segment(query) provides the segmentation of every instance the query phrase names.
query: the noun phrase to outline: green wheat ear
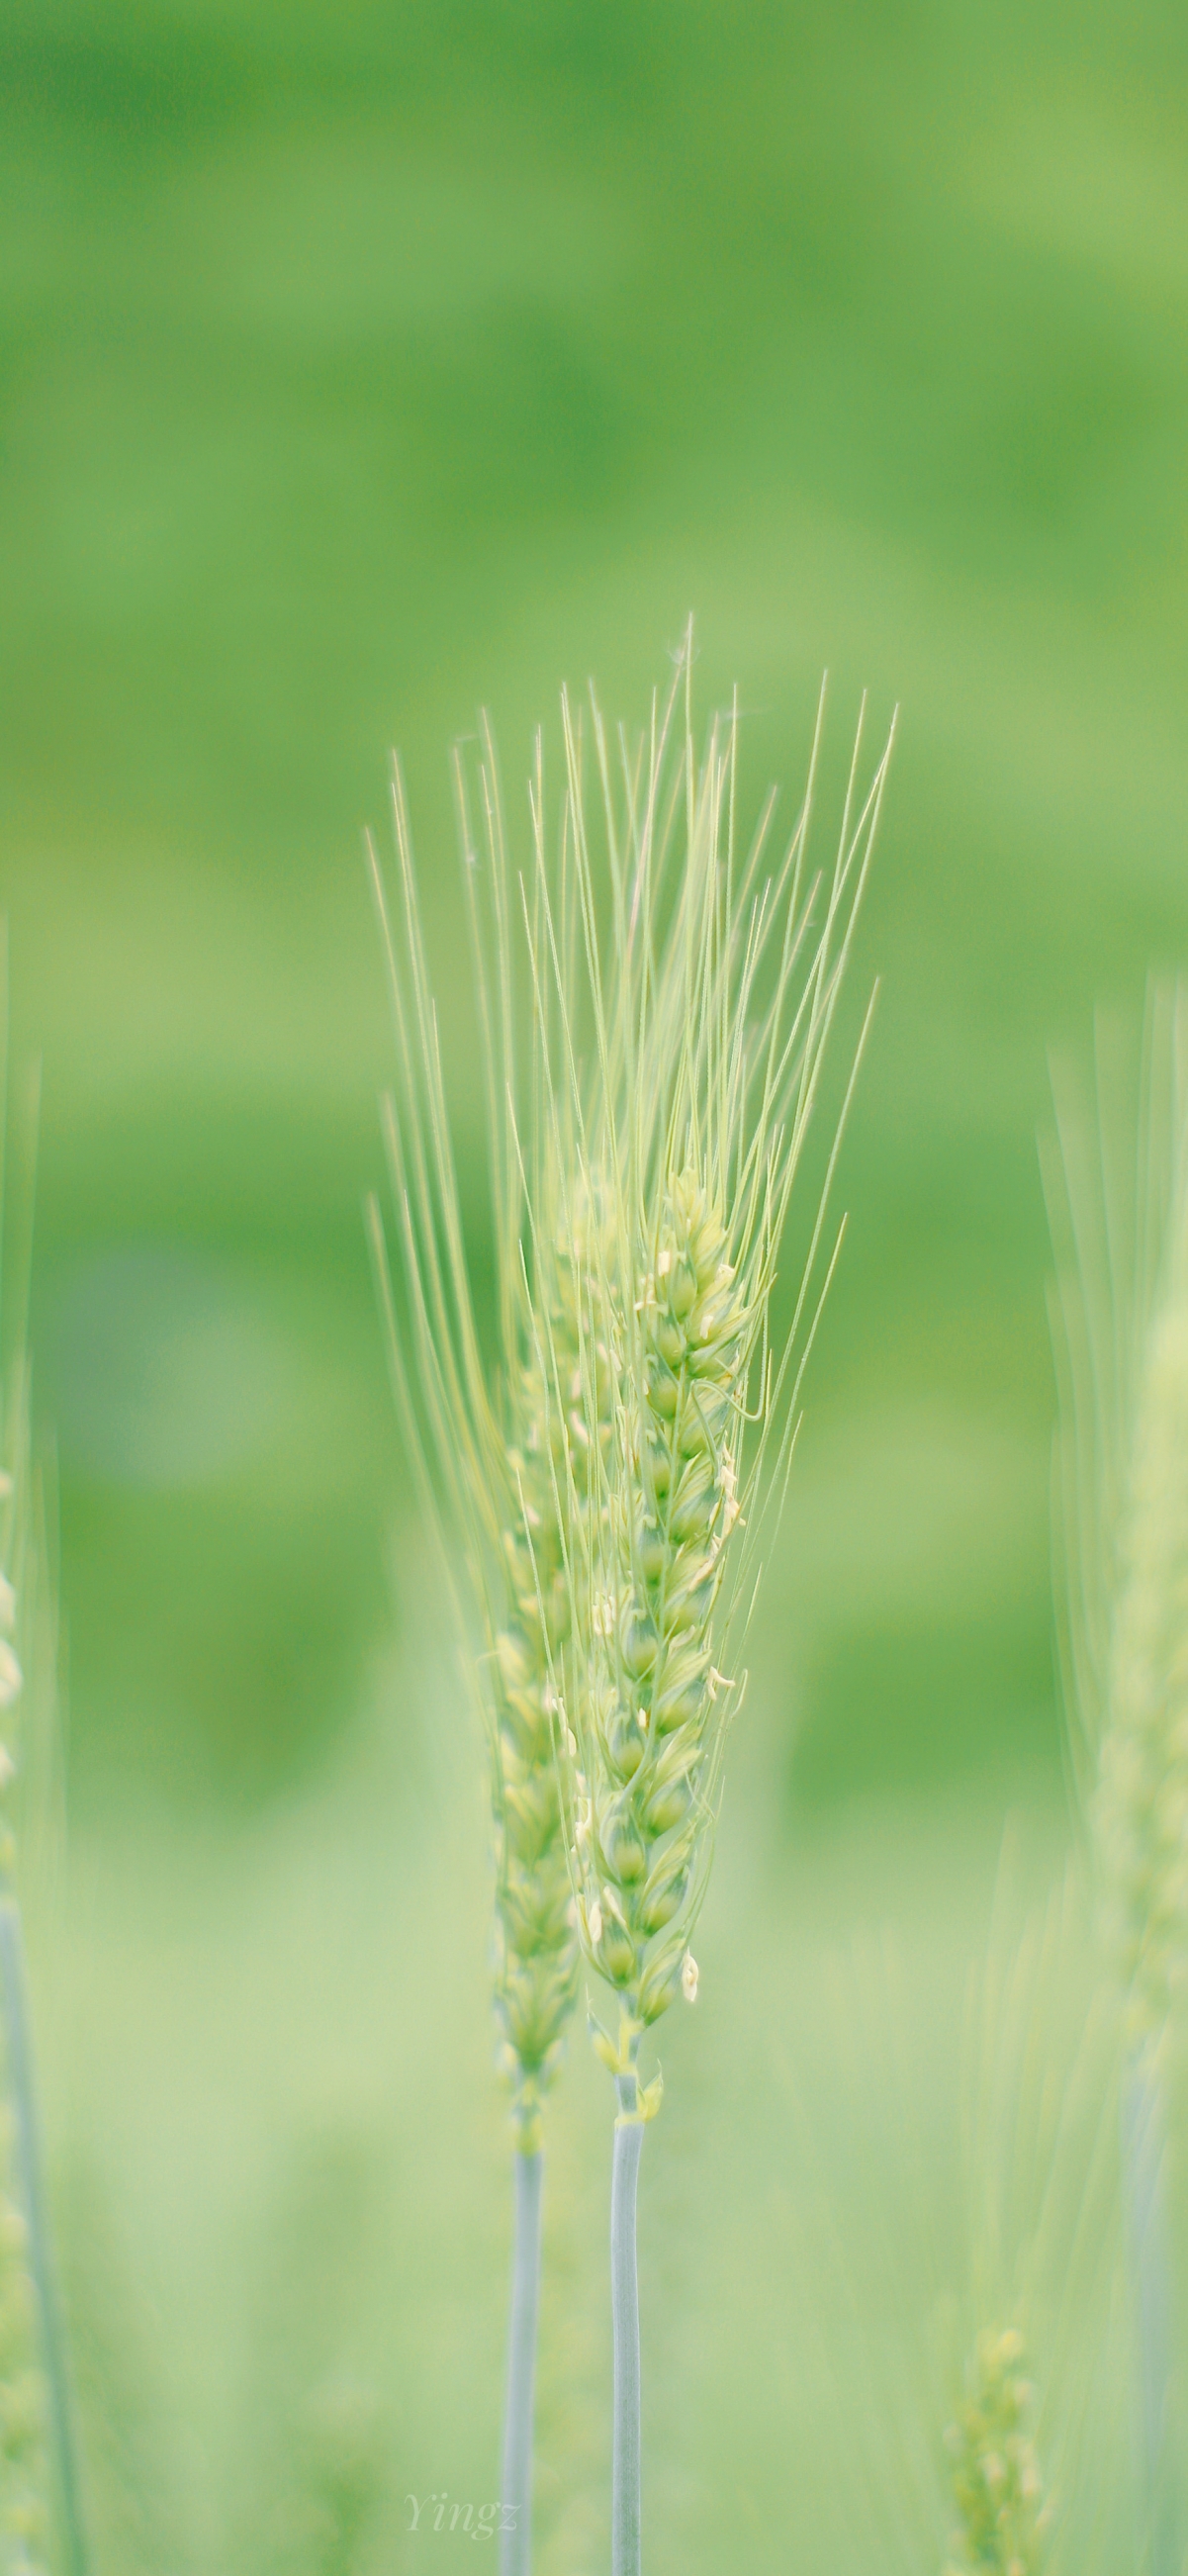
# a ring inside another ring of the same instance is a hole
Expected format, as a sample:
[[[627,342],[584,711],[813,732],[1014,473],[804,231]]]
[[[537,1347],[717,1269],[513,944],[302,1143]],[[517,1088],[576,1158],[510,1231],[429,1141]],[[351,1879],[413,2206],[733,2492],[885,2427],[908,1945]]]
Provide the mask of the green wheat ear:
[[[611,2216],[615,2400],[612,2519],[613,2576],[636,2576],[640,2563],[640,2415],[635,2213],[642,2126],[660,2105],[660,2076],[640,2082],[640,2039],[679,1995],[695,2000],[699,1973],[689,1945],[708,1881],[728,1724],[742,1687],[729,1668],[753,1597],[768,1503],[781,1499],[795,1432],[799,1384],[833,1263],[817,1274],[840,1126],[828,1163],[787,1338],[774,1348],[768,1317],[791,1195],[802,1159],[880,811],[891,743],[858,797],[859,728],[834,866],[822,883],[808,880],[807,842],[821,713],[803,810],[785,854],[766,870],[770,799],[748,853],[736,847],[737,710],[712,724],[700,758],[692,732],[690,632],[666,703],[656,703],[643,745],[612,744],[592,696],[589,738],[567,699],[560,869],[550,865],[537,803],[537,869],[526,912],[531,948],[542,1153],[528,1189],[533,1273],[572,1281],[559,1337],[545,1297],[532,1308],[555,1499],[544,1523],[563,1551],[563,1615],[549,1617],[553,1564],[525,1510],[551,1687],[565,1840],[583,1955],[619,1998],[615,2032],[591,2017],[592,2040],[618,2085]],[[592,857],[597,827],[606,871]]]
[[[634,2090],[639,2039],[679,1995],[694,1999],[699,1975],[688,1945],[707,1884],[727,1730],[742,1684],[728,1669],[753,1597],[769,1503],[781,1498],[794,1437],[799,1386],[823,1291],[814,1281],[836,1139],[786,1342],[773,1350],[768,1319],[781,1245],[871,852],[891,744],[859,802],[856,747],[836,860],[823,885],[806,877],[816,741],[807,797],[787,852],[766,872],[770,802],[748,854],[735,848],[737,716],[713,723],[700,760],[693,741],[688,638],[672,692],[638,756],[619,743],[618,778],[597,704],[591,725],[609,888],[608,923],[591,852],[583,729],[566,705],[567,785],[560,884],[538,866],[533,943],[540,1089],[549,1101],[553,1147],[544,1202],[533,1199],[533,1247],[558,1242],[578,1281],[576,1328],[560,1343],[537,1318],[566,1580],[565,1646],[551,1658],[567,1840],[583,1953],[621,2000],[618,2033],[595,2030],[596,2045],[631,2095],[626,2110],[646,2117],[659,2096]]]
[[[1112,1963],[1123,1998],[1126,2039],[1122,2097],[1123,2172],[1133,2299],[1138,2335],[1151,2562],[1155,2576],[1179,2571],[1186,2500],[1172,2415],[1175,2381],[1165,2178],[1168,2044],[1175,2008],[1188,1983],[1188,1146],[1188,991],[1152,986],[1138,1091],[1105,1027],[1099,1026],[1092,1090],[1057,1079],[1058,1138],[1048,1150],[1046,1178],[1058,1267],[1056,1348],[1062,1395],[1057,1534],[1064,1561],[1063,1633],[1067,1705]]]
[[[955,2051],[892,1935],[859,1937],[829,1972],[829,2029],[837,2081],[807,2096],[789,2075],[789,2120],[806,2143],[817,2183],[804,2216],[805,2248],[824,2313],[840,2509],[854,2563],[971,2576],[1076,2568],[1079,2576],[1102,2576],[1125,2563],[1133,2522],[1130,2428],[1120,2399],[1129,2365],[1129,2340],[1118,2312],[1116,2009],[1096,1978],[1085,1886],[1071,1865],[1041,1907],[1027,1904],[1007,1837],[984,1951],[970,1962],[960,2048]],[[943,2063],[945,2092],[957,2060],[961,2153],[950,2165],[935,2080]]]
[[[1100,1027],[1092,1098],[1063,1076],[1057,1080],[1058,1150],[1048,1149],[1046,1178],[1059,1269],[1056,1347],[1063,1382],[1059,1535],[1067,1581],[1063,1610],[1067,1693],[1083,1801],[1099,1871],[1112,1954],[1124,1991],[1132,2044],[1160,2046],[1177,1993],[1188,1985],[1188,1867],[1184,1859],[1188,1805],[1188,992],[1153,987],[1137,1104],[1110,1031]]]
[[[398,1322],[376,1209],[370,1213],[395,1384],[409,1449],[444,1537],[446,1562],[461,1542],[467,1579],[456,1602],[464,1634],[478,1621],[479,1702],[488,1738],[495,1837],[495,2004],[521,2153],[529,2158],[539,2150],[542,2099],[557,2071],[576,1994],[577,1952],[553,1757],[551,1660],[563,1648],[567,1605],[557,1577],[562,1559],[532,1305],[522,1258],[524,1107],[518,1098],[511,892],[493,747],[485,727],[479,780],[485,839],[481,859],[474,842],[462,762],[455,770],[479,1014],[486,1050],[491,1185],[498,1265],[499,1352],[493,1369],[483,1365],[466,1261],[435,1007],[429,982],[407,813],[398,769],[393,783],[400,902],[393,918],[373,851],[372,875],[386,946],[397,1035],[399,1086],[384,1108],[398,1216],[404,1313]],[[536,1290],[548,1309],[548,1329],[563,1352],[567,1333],[563,1276],[543,1271]]]
[[[446,1564],[460,1543],[467,1573],[456,1604],[463,1633],[479,1630],[473,1663],[489,1748],[495,1870],[494,2002],[516,2130],[515,2231],[503,2495],[517,2530],[502,2543],[504,2576],[522,2576],[529,2563],[532,2399],[540,2257],[542,2103],[558,2071],[577,1992],[579,1953],[555,1755],[558,1702],[553,1672],[572,1647],[567,1562],[589,1493],[582,1465],[561,1462],[544,1349],[566,1386],[582,1367],[581,1275],[571,1230],[539,1225],[539,1211],[572,1206],[572,1176],[558,1174],[555,1138],[530,1048],[521,1067],[516,1030],[527,1013],[530,945],[520,931],[521,886],[512,891],[493,742],[484,721],[477,776],[481,832],[475,839],[464,762],[454,764],[477,1004],[486,1062],[490,1181],[497,1262],[498,1352],[492,1367],[484,1366],[467,1269],[435,1007],[431,993],[402,781],[395,772],[394,803],[400,898],[393,918],[373,851],[372,876],[387,953],[397,1041],[398,1089],[386,1105],[386,1132],[398,1213],[403,1315],[398,1314],[376,1207],[369,1216],[396,1396],[425,1499],[443,1531]],[[538,1210],[536,1243],[529,1251],[528,1187]],[[533,812],[542,814],[539,746]]]
[[[965,2402],[945,2438],[952,2469],[952,2492],[959,2519],[945,2576],[1039,2576],[1049,2516],[1032,2429],[1036,2392],[1026,2374],[1024,2339],[1016,2327],[981,2332],[968,2366]]]
[[[837,855],[815,924],[806,855],[811,788],[788,851],[769,877],[764,858],[771,802],[746,857],[735,851],[736,718],[714,726],[701,763],[691,735],[691,633],[641,748],[620,739],[618,788],[601,715],[592,708],[611,925],[590,850],[582,729],[563,699],[566,763],[558,843],[548,842],[540,749],[531,791],[535,864],[513,899],[493,746],[484,726],[478,768],[481,834],[474,836],[463,764],[456,771],[479,1018],[485,1044],[499,1327],[497,1364],[484,1368],[468,1277],[441,1059],[401,779],[394,783],[400,899],[394,920],[372,857],[395,1012],[399,1081],[386,1121],[401,1240],[402,1324],[373,1208],[372,1231],[398,1401],[426,1496],[461,1540],[481,1629],[496,1845],[496,2004],[518,2125],[517,2210],[505,2488],[526,2522],[539,2233],[540,2112],[576,1993],[579,1944],[622,1997],[619,2038],[597,2035],[619,2078],[627,2168],[659,2089],[637,2084],[638,2039],[678,1992],[697,1993],[689,1937],[705,1890],[727,1720],[739,1689],[724,1673],[733,1610],[755,1570],[767,1499],[781,1491],[790,1458],[800,1374],[815,1328],[814,1284],[832,1156],[786,1345],[772,1350],[767,1310],[871,849],[890,745],[859,802],[856,744]],[[518,1047],[518,998],[527,977],[532,1041]],[[526,2542],[504,2565],[527,2566]]]

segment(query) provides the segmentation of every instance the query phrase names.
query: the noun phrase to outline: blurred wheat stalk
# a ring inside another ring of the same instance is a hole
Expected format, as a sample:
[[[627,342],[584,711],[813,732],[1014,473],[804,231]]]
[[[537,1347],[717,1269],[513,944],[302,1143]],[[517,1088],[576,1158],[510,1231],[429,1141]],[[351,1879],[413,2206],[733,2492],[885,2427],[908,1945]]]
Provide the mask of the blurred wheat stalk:
[[[31,1469],[29,1427],[30,1370],[26,1334],[38,1084],[34,1081],[15,1121],[21,1166],[14,1174],[7,1086],[7,953],[0,929],[0,1237],[3,1243],[4,1296],[0,1316],[0,2024],[4,2044],[0,2072],[0,2523],[6,2566],[31,2576],[61,2565],[72,2576],[87,2576],[92,2564],[75,2425],[72,2375],[57,2277],[40,2132],[22,1914],[18,1821],[33,1850],[34,1872],[44,1869],[52,1826],[46,1807],[52,1791],[56,1627],[49,1575],[44,1483]],[[34,1679],[32,1724],[19,1724],[30,1660]]]
[[[797,2223],[811,2238],[814,2271],[826,2247],[830,2292],[822,2301],[826,2367],[840,2450],[853,2469],[843,2517],[853,2528],[853,2562],[964,2576],[1040,2576],[1043,2570],[1112,2571],[1131,2540],[1125,2407],[1129,2347],[1111,2312],[1117,2261],[1116,2014],[1096,1975],[1082,1872],[1073,1864],[1041,1910],[1022,1902],[1012,1838],[1007,1835],[984,1953],[969,1968],[956,2098],[945,2065],[944,2106],[960,2109],[960,2157],[937,2159],[936,2098],[928,2099],[937,2035],[891,1936],[860,1939],[832,1972],[830,2025],[842,2080],[834,2136],[814,2136],[824,2106],[789,2104],[817,2178]]]
[[[1048,1194],[1058,1261],[1055,1340],[1063,1383],[1057,1525],[1061,1551],[1064,1662],[1075,1758],[1114,1972],[1125,2000],[1122,2142],[1129,2255],[1138,2338],[1152,2576],[1179,2576],[1184,2500],[1172,2414],[1174,2372],[1166,2170],[1168,2050],[1174,2010],[1188,1979],[1188,995],[1183,987],[1151,986],[1137,1090],[1118,1033],[1099,1023],[1091,1085],[1056,1075],[1057,1135],[1047,1154]]]

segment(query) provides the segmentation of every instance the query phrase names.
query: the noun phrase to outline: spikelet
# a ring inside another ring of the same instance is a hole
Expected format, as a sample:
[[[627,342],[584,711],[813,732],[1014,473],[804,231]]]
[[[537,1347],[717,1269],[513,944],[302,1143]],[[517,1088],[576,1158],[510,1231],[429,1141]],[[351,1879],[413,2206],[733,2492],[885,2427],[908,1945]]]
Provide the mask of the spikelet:
[[[1079,1099],[1066,1078],[1058,1086],[1059,1154],[1048,1152],[1048,1192],[1059,1267],[1057,1354],[1063,1375],[1058,1536],[1064,1554],[1066,1694],[1112,1954],[1126,1993],[1131,2047],[1159,2048],[1188,1961],[1188,996],[1158,988],[1152,994],[1137,1119],[1127,1106],[1128,1085],[1099,1030],[1094,1099]]]
[[[952,2493],[959,2517],[945,2576],[1038,2576],[1044,2562],[1044,2541],[1048,2522],[1038,2458],[1031,2430],[1035,2392],[1026,2375],[1023,2337],[1016,2328],[982,2331],[968,2365],[966,2402],[945,2436],[952,2467]]]
[[[772,1352],[767,1317],[790,1194],[800,1163],[880,808],[890,744],[863,799],[856,799],[857,743],[837,855],[815,926],[806,852],[812,783],[785,858],[764,875],[770,803],[745,863],[735,851],[736,715],[714,724],[700,765],[693,749],[688,639],[671,693],[639,755],[619,741],[620,784],[597,704],[591,722],[609,874],[610,929],[606,933],[590,849],[583,728],[566,703],[567,790],[560,879],[550,881],[540,836],[531,923],[539,1073],[553,1140],[547,1219],[579,1271],[577,1363],[537,1320],[569,1604],[567,1645],[552,1657],[564,1812],[583,1953],[621,1998],[617,2040],[595,2028],[595,2046],[619,2075],[634,2066],[640,2032],[699,1981],[688,1944],[708,1876],[726,1732],[740,1682],[725,1672],[733,1612],[755,1567],[767,1503],[786,1480],[801,1372],[820,1308],[811,1304],[824,1223],[822,1200],[786,1346]]]

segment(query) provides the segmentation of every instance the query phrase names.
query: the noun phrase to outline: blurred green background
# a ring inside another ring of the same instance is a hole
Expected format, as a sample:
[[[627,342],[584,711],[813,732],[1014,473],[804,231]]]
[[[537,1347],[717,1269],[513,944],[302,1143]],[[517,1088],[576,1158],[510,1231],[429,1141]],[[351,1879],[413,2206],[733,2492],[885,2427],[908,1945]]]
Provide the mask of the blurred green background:
[[[360,831],[385,826],[389,746],[406,762],[471,1218],[481,1261],[480,1108],[461,945],[447,750],[490,706],[517,834],[534,724],[553,742],[563,677],[636,723],[692,609],[703,714],[740,683],[747,803],[780,777],[793,815],[822,666],[831,670],[827,816],[864,686],[877,732],[900,700],[903,724],[854,981],[884,986],[840,1181],[852,1229],[813,1369],[794,1489],[752,1644],[753,1683],[731,1783],[704,1949],[703,2054],[682,2028],[653,2226],[676,2379],[653,2395],[654,2567],[787,2566],[808,2507],[785,2462],[821,2431],[757,2325],[726,2438],[712,2337],[738,2347],[759,2238],[690,2262],[733,2113],[715,1958],[809,2012],[818,1943],[889,1907],[922,1962],[940,2088],[961,1957],[978,1942],[1003,1813],[1021,1804],[1040,1883],[1065,1835],[1046,1532],[1053,1398],[1036,1141],[1051,1045],[1085,1049],[1099,1000],[1138,1015],[1148,963],[1176,964],[1188,929],[1188,547],[1188,26],[1164,0],[1121,6],[669,0],[9,0],[0,23],[0,324],[3,358],[0,894],[10,925],[14,1058],[44,1064],[32,1312],[39,1426],[59,1451],[61,1596],[69,1643],[70,1873],[39,1934],[46,2079],[99,2519],[110,2568],[403,2566],[401,2494],[491,2482],[503,2321],[503,2131],[486,2064],[482,1795],[437,1577],[414,1524],[388,1403],[359,1210],[381,1167],[376,1109],[389,1043]],[[582,2576],[604,2549],[603,2098],[581,2049],[559,2116],[556,2297],[543,2474],[545,2576]],[[754,2004],[756,2197],[776,2185],[788,2129]]]

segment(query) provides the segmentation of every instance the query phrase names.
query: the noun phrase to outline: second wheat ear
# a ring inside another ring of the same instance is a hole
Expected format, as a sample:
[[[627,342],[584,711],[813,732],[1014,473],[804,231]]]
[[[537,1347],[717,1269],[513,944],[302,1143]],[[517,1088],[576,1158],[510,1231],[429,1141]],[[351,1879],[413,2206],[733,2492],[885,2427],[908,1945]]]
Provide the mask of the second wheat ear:
[[[564,1268],[544,1267],[530,1286],[523,1267],[524,1155],[537,1167],[521,1089],[513,907],[493,744],[484,729],[479,788],[484,846],[476,851],[462,760],[455,769],[478,1010],[486,1062],[490,1181],[498,1270],[499,1353],[492,1369],[482,1358],[465,1252],[435,1002],[431,990],[402,779],[393,775],[399,902],[390,908],[376,854],[368,852],[387,960],[397,1043],[397,1088],[383,1106],[396,1203],[403,1313],[398,1313],[377,1205],[368,1213],[397,1404],[429,1517],[438,1528],[488,1742],[495,1859],[494,1990],[500,2070],[510,2091],[516,2141],[512,2294],[501,2489],[501,2576],[529,2576],[533,2406],[541,2241],[543,2103],[560,2065],[578,1984],[578,1951],[554,1757],[551,1662],[564,1647],[565,1591],[533,1301],[544,1301],[551,1346],[565,1348]],[[461,1548],[463,1581],[452,1572]]]
[[[590,2013],[593,2043],[616,2080],[617,2110],[612,2186],[612,2287],[615,2388],[612,2519],[614,2576],[638,2576],[640,2561],[640,2359],[636,2262],[636,2196],[643,2127],[659,2107],[662,2079],[640,2069],[641,2040],[677,1997],[695,2000],[699,1973],[689,1946],[709,1877],[728,1727],[742,1689],[736,1661],[794,1444],[800,1383],[838,1247],[826,1239],[828,1195],[857,1058],[811,1219],[790,1321],[777,1346],[770,1327],[771,1295],[878,821],[891,743],[860,794],[858,733],[833,867],[818,881],[807,864],[813,776],[788,850],[767,870],[769,807],[748,853],[736,847],[737,714],[712,726],[703,757],[694,751],[690,643],[641,753],[611,743],[592,700],[588,734],[565,703],[566,782],[560,874],[550,872],[539,818],[537,879],[526,902],[547,1152],[529,1198],[535,1271],[564,1260],[576,1333],[552,1334],[548,1299],[533,1308],[555,1498],[546,1522],[564,1547],[564,1613],[550,1614],[551,1562],[542,1549],[538,1614],[549,1667],[566,1843],[583,1956],[618,2001],[614,2028]],[[592,856],[591,804],[605,852],[605,886]],[[525,1538],[535,1547],[535,1516],[525,1503]]]
[[[1179,2357],[1174,2349],[1171,2222],[1166,2181],[1171,2040],[1177,2003],[1188,1986],[1188,1728],[1184,1719],[1188,1686],[1188,989],[1155,984],[1150,990],[1137,1100],[1104,1024],[1099,1023],[1092,1089],[1057,1078],[1058,1137],[1048,1143],[1046,1179],[1058,1266],[1055,1345],[1061,1384],[1057,1535],[1066,1580],[1061,1630],[1073,1753],[1124,2025],[1121,2144],[1152,2576],[1180,2576],[1188,2504],[1174,2414]]]

